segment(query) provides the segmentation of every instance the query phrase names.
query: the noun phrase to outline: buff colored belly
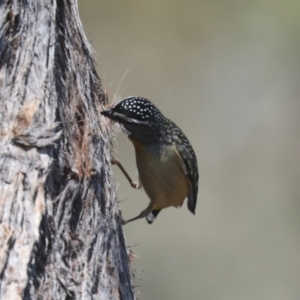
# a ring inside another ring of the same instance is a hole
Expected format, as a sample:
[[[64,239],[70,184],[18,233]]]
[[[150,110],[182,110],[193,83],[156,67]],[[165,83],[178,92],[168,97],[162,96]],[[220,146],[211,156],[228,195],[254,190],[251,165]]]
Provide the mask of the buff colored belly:
[[[160,151],[160,155],[150,153],[152,152],[146,150],[137,143],[133,142],[136,150],[136,160],[139,173],[139,178],[143,186],[146,193],[150,199],[153,209],[162,209],[171,206],[181,206],[189,191],[190,185],[183,168],[183,163],[175,147],[176,146],[167,146]]]

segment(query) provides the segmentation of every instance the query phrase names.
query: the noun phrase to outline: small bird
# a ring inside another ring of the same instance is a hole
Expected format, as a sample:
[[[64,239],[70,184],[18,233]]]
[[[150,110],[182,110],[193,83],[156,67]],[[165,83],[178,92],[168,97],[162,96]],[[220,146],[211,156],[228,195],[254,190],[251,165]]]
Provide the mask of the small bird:
[[[139,178],[138,183],[134,183],[121,164],[113,158],[112,163],[118,165],[132,186],[137,189],[143,187],[150,200],[149,206],[137,216],[126,221],[122,220],[122,224],[146,217],[147,222],[151,224],[162,209],[172,206],[177,207],[182,206],[185,198],[188,198],[187,206],[190,211],[195,214],[198,190],[198,181],[199,177],[198,172],[197,159],[194,150],[185,135],[175,123],[163,116],[159,109],[147,99],[140,97],[131,96],[122,100],[111,109],[101,112],[102,115],[120,124],[123,130],[134,145]]]

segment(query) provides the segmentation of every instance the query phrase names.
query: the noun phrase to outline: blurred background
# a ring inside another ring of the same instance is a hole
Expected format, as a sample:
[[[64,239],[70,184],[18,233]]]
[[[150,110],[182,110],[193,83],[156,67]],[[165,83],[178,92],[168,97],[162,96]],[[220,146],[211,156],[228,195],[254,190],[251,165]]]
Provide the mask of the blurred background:
[[[149,226],[144,219],[124,226],[127,242],[138,258],[136,265],[136,292],[141,300],[196,299],[217,300],[300,299],[300,140],[299,136],[300,88],[300,2],[296,0],[255,0],[251,1],[215,0],[160,1],[117,0],[111,1],[79,0],[80,15],[86,33],[96,53],[98,72],[103,84],[111,99],[117,94],[119,98],[134,95],[147,97],[168,117],[180,126],[191,142],[197,155],[200,172],[200,186],[196,216],[187,211],[186,204],[180,209],[170,208],[162,211],[153,225]],[[113,166],[122,213],[125,219],[135,216],[148,205],[149,200],[143,190],[133,190],[117,168]],[[137,177],[133,147],[121,131],[117,137],[116,149],[121,154],[117,156],[132,177]]]

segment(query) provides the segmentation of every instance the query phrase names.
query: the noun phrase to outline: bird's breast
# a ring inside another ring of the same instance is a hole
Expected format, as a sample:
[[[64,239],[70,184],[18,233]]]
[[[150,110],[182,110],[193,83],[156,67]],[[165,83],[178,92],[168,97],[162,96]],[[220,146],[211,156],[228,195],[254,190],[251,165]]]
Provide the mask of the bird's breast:
[[[153,205],[153,209],[160,209],[171,206],[181,206],[189,191],[190,187],[189,181],[184,169],[184,164],[177,150],[175,145],[154,145],[150,147],[145,147],[134,141],[132,141],[134,145],[136,153],[136,161],[139,174],[139,178],[145,190]]]

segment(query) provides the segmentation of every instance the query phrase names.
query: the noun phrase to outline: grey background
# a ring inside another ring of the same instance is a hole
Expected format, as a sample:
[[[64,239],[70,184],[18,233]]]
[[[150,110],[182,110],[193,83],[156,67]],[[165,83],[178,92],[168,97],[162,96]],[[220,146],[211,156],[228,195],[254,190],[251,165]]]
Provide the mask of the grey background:
[[[300,299],[300,201],[299,115],[300,35],[300,1],[281,1],[223,1],[189,0],[185,1],[157,0],[148,1],[128,0],[101,1],[89,0],[79,0],[79,7],[83,26],[96,52],[98,71],[104,86],[111,99],[137,95],[147,97],[157,105],[164,114],[178,124],[188,137],[197,154],[200,171],[200,187],[196,217],[189,213],[185,205],[180,209],[170,208],[162,212],[154,224],[149,226],[144,219],[125,225],[126,240],[138,258],[135,267],[137,271],[136,290],[142,300],[164,299],[252,300],[263,299]],[[133,190],[118,169],[113,166],[121,208],[125,219],[135,216],[149,203],[144,191]],[[121,131],[117,137],[117,157],[133,177],[137,176],[133,147]]]

